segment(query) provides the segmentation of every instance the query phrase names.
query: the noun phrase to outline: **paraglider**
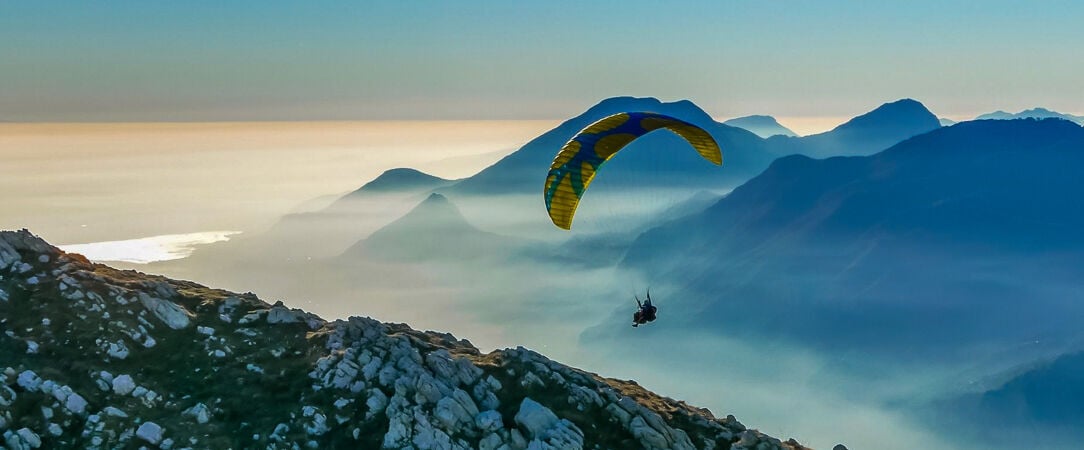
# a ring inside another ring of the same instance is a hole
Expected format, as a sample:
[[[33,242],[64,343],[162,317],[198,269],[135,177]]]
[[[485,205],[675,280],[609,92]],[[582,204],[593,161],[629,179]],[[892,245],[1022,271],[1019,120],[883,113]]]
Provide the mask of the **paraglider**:
[[[547,210],[553,223],[558,227],[569,230],[580,199],[601,166],[623,148],[636,139],[652,131],[666,129],[685,139],[703,158],[717,165],[722,165],[722,156],[718,143],[706,130],[694,124],[663,114],[648,112],[623,112],[606,117],[591,124],[572,137],[559,151],[553,161],[545,182],[544,197]]]
[[[654,321],[656,318],[657,308],[652,304],[652,300],[650,296],[650,291],[648,288],[646,301],[641,302],[637,295],[635,296],[639,309],[633,314],[633,328],[643,324]]]

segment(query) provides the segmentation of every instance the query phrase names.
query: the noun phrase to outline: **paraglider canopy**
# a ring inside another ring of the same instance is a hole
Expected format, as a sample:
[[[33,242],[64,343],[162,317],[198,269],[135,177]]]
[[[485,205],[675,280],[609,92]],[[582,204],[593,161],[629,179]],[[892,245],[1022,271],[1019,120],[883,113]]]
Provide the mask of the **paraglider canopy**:
[[[555,225],[566,230],[571,228],[572,220],[579,202],[601,165],[634,140],[650,132],[660,129],[666,129],[685,139],[704,158],[717,165],[722,165],[721,149],[713,137],[701,127],[673,117],[653,112],[623,112],[606,117],[591,124],[572,137],[560,150],[552,162],[545,184],[544,198],[549,215]]]

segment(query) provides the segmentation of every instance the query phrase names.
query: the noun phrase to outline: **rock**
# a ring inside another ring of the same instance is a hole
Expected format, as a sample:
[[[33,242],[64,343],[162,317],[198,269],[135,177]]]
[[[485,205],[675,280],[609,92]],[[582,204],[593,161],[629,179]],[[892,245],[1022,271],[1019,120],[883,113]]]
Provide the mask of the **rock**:
[[[182,412],[183,415],[194,418],[199,424],[205,424],[209,422],[211,415],[210,411],[206,405],[202,403],[198,403]]]
[[[460,423],[473,423],[473,416],[466,411],[457,400],[452,397],[444,397],[439,400],[432,414],[446,430],[453,430],[458,428]]]
[[[611,416],[615,418],[618,423],[624,424],[628,424],[632,420],[632,416],[625,410],[616,404],[610,403],[605,409]]]
[[[529,388],[533,387],[544,388],[545,386],[544,381],[532,372],[526,372],[523,376],[520,381],[520,386],[524,388]]]
[[[289,432],[289,426],[284,423],[279,423],[274,429],[272,433],[268,438],[273,441],[282,442],[285,437],[284,435]]]
[[[323,435],[329,431],[326,421],[326,416],[319,412],[314,412],[311,417],[311,422],[305,425],[304,428],[307,434],[315,436]]]
[[[109,343],[107,353],[111,357],[117,359],[126,359],[129,354],[129,350],[123,342],[118,341]]]
[[[747,430],[740,433],[739,440],[736,445],[746,448],[751,449],[755,447],[758,441],[757,434],[751,430]]]
[[[331,381],[330,386],[340,389],[346,389],[354,380],[357,376],[360,370],[356,363],[350,360],[342,359],[336,366],[333,378]]]
[[[652,448],[671,448],[671,443],[664,434],[648,425],[642,416],[638,415],[629,422],[629,428],[634,438],[641,442],[645,447]]]
[[[397,395],[392,397],[386,410],[385,413],[389,420],[388,429],[383,438],[383,448],[402,448],[408,445],[411,439],[413,427],[413,415],[407,412],[409,408],[405,399]]]
[[[415,388],[416,393],[415,397],[415,401],[420,404],[433,403],[438,403],[449,389],[447,386],[427,374],[421,374],[418,378]]]
[[[125,374],[113,378],[112,387],[113,392],[119,395],[127,395],[132,392],[137,387],[131,376]]]
[[[366,420],[370,419],[378,412],[383,412],[388,404],[388,398],[381,390],[373,388],[368,390],[369,394],[366,403],[368,410],[366,414]]]
[[[111,406],[106,406],[108,407],[103,408],[102,412],[108,416],[122,418],[126,418],[129,416],[125,412],[115,407]]]
[[[490,433],[483,438],[479,443],[478,448],[480,450],[504,450],[508,448],[504,443],[500,436],[496,433]]]
[[[7,386],[0,384],[0,406],[6,407],[11,405],[18,396],[14,390]],[[1,430],[4,427],[0,427]]]
[[[497,430],[503,427],[503,419],[500,413],[494,410],[488,410],[478,414],[475,418],[475,426],[480,430],[484,432],[488,432]]]
[[[27,428],[22,428],[16,431],[16,433],[21,439],[27,445],[32,449],[40,448],[41,444],[41,441],[39,436],[35,433]]]
[[[257,310],[249,313],[245,315],[238,320],[238,324],[244,325],[258,321],[262,317],[267,313],[267,310]]]
[[[292,311],[283,306],[273,306],[267,314],[267,322],[271,324],[290,323],[295,323],[300,321],[299,314]]]
[[[145,293],[140,292],[137,296],[145,308],[149,311],[157,318],[171,328],[176,330],[185,328],[189,326],[192,314],[176,303],[150,296]]]
[[[31,370],[27,370],[21,373],[20,373],[17,379],[17,385],[28,391],[37,391],[41,385],[42,381],[40,377]]]
[[[157,423],[148,420],[139,426],[136,432],[136,436],[152,444],[157,445],[162,442],[163,434],[163,430]]]
[[[73,392],[67,398],[65,402],[65,408],[74,414],[81,415],[85,413],[87,405],[87,401],[83,397],[78,394]]]
[[[541,436],[543,432],[551,428],[558,422],[558,418],[551,410],[529,398],[524,398],[517,413],[513,420],[528,432],[528,437],[533,438]]]

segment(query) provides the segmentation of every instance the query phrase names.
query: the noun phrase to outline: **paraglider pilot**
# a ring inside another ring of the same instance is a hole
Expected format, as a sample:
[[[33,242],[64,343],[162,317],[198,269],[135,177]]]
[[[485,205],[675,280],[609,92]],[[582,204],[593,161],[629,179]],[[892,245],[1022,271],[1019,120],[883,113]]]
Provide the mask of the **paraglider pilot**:
[[[657,308],[652,303],[649,289],[647,295],[646,301],[641,302],[637,295],[636,299],[639,309],[633,314],[633,327],[638,327],[638,325],[654,321],[656,317]]]

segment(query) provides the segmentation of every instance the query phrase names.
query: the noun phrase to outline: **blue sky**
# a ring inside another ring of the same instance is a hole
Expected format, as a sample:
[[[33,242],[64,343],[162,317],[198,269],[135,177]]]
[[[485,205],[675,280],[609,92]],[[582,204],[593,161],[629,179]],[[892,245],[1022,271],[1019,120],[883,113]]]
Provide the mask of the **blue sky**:
[[[368,0],[361,2],[196,1],[176,2],[116,1],[84,2],[0,1],[0,120],[40,121],[406,119],[558,119],[574,115],[603,98],[618,94],[692,100],[717,117],[764,113],[780,116],[846,116],[864,112],[883,102],[905,97],[917,98],[940,115],[955,116],[1042,106],[1069,112],[1084,112],[1080,80],[1084,72],[1084,2],[1058,1],[1030,2],[700,1],[678,2],[633,1],[461,2]]]

